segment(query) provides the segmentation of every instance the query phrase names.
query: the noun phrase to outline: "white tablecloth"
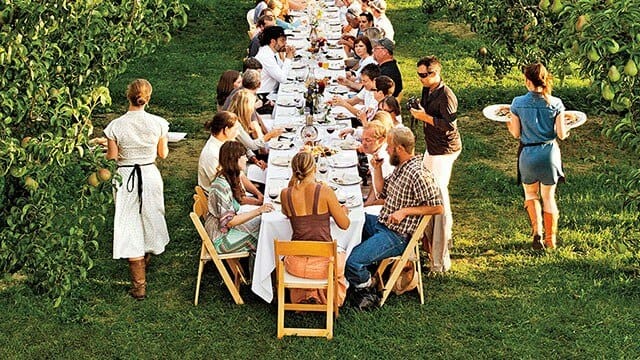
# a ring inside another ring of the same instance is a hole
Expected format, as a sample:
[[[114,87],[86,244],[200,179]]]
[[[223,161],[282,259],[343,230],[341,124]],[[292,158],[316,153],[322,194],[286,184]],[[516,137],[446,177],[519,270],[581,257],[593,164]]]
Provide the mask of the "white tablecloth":
[[[299,109],[290,105],[298,101],[303,101],[304,83],[299,80],[306,77],[307,71],[313,71],[315,78],[329,77],[334,81],[339,76],[344,76],[343,60],[329,60],[329,69],[324,69],[318,66],[317,59],[304,59],[295,62],[305,61],[308,66],[294,66],[288,76],[290,80],[287,84],[280,84],[278,95],[272,94],[277,100],[273,115],[272,127],[285,127],[285,125],[294,124],[297,132],[283,134],[293,140],[294,147],[283,150],[270,149],[269,164],[266,177],[265,202],[273,201],[267,196],[272,188],[279,190],[286,186],[291,175],[290,167],[273,165],[274,159],[290,158],[298,152],[302,142],[298,136],[299,130],[304,121]],[[359,205],[351,207],[349,216],[351,223],[348,229],[340,230],[331,218],[331,235],[337,240],[339,249],[345,250],[348,256],[353,248],[360,243],[364,221],[364,210],[362,204],[362,194],[359,184],[348,185],[344,186],[332,183],[332,179],[341,179],[358,176],[357,165],[357,153],[353,150],[345,150],[328,158],[329,170],[326,175],[318,174],[318,180],[323,180],[335,187],[347,197],[358,200]],[[256,254],[251,290],[266,301],[271,302],[273,298],[273,292],[271,275],[275,268],[274,239],[287,240],[291,238],[292,230],[289,220],[281,211],[280,201],[275,201],[275,211],[263,214]],[[331,145],[333,140],[337,139],[340,128],[348,125],[349,121],[330,125],[339,128],[332,135],[326,132],[328,125],[315,125],[319,131],[319,138],[324,145]],[[307,49],[306,38],[299,33],[287,42],[299,49]],[[326,56],[332,59],[344,57],[344,50],[339,49],[328,49]],[[345,108],[333,108],[330,112],[334,114],[347,113]],[[329,39],[338,38],[340,34],[327,34]],[[305,58],[310,54],[298,50]],[[326,94],[325,101],[333,95]],[[330,21],[335,21],[335,19],[324,19]],[[278,107],[278,103],[286,105]]]

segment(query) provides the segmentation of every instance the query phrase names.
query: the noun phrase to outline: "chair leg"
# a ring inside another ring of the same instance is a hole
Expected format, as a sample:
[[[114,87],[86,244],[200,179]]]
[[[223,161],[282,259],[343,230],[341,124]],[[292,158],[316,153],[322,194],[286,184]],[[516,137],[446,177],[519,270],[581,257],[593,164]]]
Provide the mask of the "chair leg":
[[[418,274],[418,290],[420,298],[421,304],[422,306],[424,303],[424,294],[423,283],[421,267],[420,252],[419,245],[417,244],[415,249],[416,255],[416,266]]]
[[[197,278],[195,294],[194,305],[197,306],[198,304],[199,293],[201,281],[202,274],[204,266],[204,265],[206,261],[200,260],[199,263]]]

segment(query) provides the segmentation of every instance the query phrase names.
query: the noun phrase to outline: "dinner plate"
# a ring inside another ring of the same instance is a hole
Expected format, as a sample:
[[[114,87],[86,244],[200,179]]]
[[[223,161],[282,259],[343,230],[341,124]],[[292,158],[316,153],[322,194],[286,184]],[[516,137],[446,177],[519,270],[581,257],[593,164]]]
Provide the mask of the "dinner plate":
[[[338,147],[343,150],[356,150],[360,145],[361,144],[357,141],[352,139],[351,140],[346,139],[342,140],[338,140],[333,143]]]
[[[307,66],[303,63],[292,63],[291,68],[292,69],[303,69]]]
[[[294,144],[289,140],[281,139],[283,140],[271,140],[269,143],[269,147],[270,149],[281,150],[287,150],[294,146]]]
[[[333,160],[329,162],[329,166],[335,168],[349,168],[357,166],[357,162],[347,159],[331,159]]]
[[[328,55],[326,56],[327,60],[343,60],[343,58],[339,56],[335,55]]]
[[[358,196],[355,194],[350,194],[347,198],[347,200],[345,204],[348,208],[358,207],[358,206],[362,205],[362,199]]]
[[[346,94],[349,90],[345,87],[341,86],[337,86],[335,87],[330,87],[327,91],[332,94],[342,95]]]
[[[278,157],[278,156],[271,158],[271,164],[275,166],[277,166],[288,167],[290,163],[290,158],[282,156]]]
[[[586,114],[582,112],[578,111],[565,111],[565,123],[570,129],[581,126],[582,125],[586,122],[587,118]]]
[[[278,106],[289,107],[296,107],[297,103],[295,101],[287,100],[282,100],[276,103]]]
[[[346,120],[350,119],[354,117],[344,113],[339,113],[335,115],[334,114],[334,119],[337,120]]]
[[[343,66],[329,66],[328,69],[329,70],[337,71],[342,70],[344,70],[345,67]]]
[[[167,135],[168,142],[177,142],[184,139],[187,134],[188,133],[182,132],[168,132]]]
[[[510,104],[493,104],[495,105],[490,105],[484,108],[482,112],[485,117],[490,120],[501,122],[506,122],[510,120],[509,114],[510,114]]]
[[[363,180],[356,174],[345,174],[341,175],[335,176],[330,180],[336,184],[344,186],[349,185],[355,185],[359,184]]]

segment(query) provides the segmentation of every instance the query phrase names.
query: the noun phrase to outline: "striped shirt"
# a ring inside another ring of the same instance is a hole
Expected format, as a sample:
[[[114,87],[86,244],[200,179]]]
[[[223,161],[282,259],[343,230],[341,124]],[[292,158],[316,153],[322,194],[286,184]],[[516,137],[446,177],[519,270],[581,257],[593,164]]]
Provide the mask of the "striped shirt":
[[[421,216],[408,216],[398,224],[392,224],[389,220],[389,216],[394,212],[402,208],[422,206],[435,206],[442,205],[441,192],[431,172],[423,166],[422,160],[422,156],[415,156],[399,165],[395,169],[389,176],[385,178],[384,185],[379,197],[385,200],[383,207],[379,215],[378,220],[390,229],[406,237],[411,236],[416,229],[421,219]]]

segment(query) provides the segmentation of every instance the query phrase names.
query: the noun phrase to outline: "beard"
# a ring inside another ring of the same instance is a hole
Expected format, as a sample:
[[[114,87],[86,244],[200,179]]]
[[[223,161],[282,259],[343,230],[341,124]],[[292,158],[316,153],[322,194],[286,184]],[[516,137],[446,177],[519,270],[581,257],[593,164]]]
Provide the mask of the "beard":
[[[392,166],[396,166],[400,165],[400,160],[399,156],[395,153],[391,155],[390,154],[389,161]]]

